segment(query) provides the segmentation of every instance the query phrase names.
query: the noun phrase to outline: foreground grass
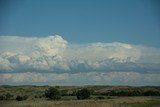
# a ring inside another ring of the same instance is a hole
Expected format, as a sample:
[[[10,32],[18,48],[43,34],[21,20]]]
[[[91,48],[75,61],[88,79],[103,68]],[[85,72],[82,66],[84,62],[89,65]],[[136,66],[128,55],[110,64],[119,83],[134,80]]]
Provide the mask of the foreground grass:
[[[117,97],[112,99],[98,100],[79,100],[63,101],[53,101],[43,100],[39,100],[31,101],[33,100],[19,101],[14,101],[16,100],[8,101],[0,101],[0,107],[160,107],[160,97]]]

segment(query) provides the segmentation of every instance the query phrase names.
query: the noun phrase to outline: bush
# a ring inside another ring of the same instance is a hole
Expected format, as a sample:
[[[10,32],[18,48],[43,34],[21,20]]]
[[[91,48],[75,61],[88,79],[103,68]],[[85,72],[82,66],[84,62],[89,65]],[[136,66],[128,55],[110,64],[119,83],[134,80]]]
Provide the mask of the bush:
[[[52,100],[60,100],[61,98],[61,94],[59,90],[55,88],[50,88],[46,90],[45,93],[46,98],[48,98]]]
[[[142,94],[145,96],[160,96],[160,92],[151,90],[149,90],[145,92]]]
[[[17,96],[16,99],[17,101],[21,101],[29,99],[28,98],[28,96],[26,95],[22,96]]]
[[[101,100],[104,99],[106,98],[102,96],[99,96],[95,98]]]
[[[76,93],[77,99],[89,99],[91,94],[91,92],[87,89],[85,88],[80,90]]]
[[[35,94],[35,98],[38,98],[37,94],[36,96]]]
[[[14,96],[9,93],[8,92],[5,96],[5,100],[11,100],[11,98],[14,98],[12,97]]]
[[[5,100],[5,96],[1,95],[0,98],[0,100]]]
[[[68,91],[69,90],[61,90],[61,95],[64,96],[69,96]]]
[[[39,98],[42,98],[42,96],[39,96]]]

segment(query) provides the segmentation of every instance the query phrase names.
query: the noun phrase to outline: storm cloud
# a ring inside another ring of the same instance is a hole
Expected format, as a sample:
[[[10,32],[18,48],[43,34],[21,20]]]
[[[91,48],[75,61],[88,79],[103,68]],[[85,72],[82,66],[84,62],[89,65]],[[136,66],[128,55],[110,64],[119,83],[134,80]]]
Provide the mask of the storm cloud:
[[[75,85],[88,83],[94,84],[115,84],[115,80],[116,81],[122,80],[120,84],[128,84],[132,83],[133,85],[143,84],[144,80],[148,80],[148,84],[159,85],[156,81],[160,81],[157,77],[160,73],[160,49],[158,48],[144,46],[140,45],[136,45],[125,43],[116,42],[108,43],[102,43],[100,42],[83,44],[77,43],[71,43],[61,37],[62,36],[54,35],[56,36],[40,37],[29,37],[7,36],[0,36],[0,80],[1,80],[0,84],[23,83],[38,83],[43,83],[50,84],[48,83],[60,84],[65,82],[63,81],[69,81],[65,84],[72,84],[73,80]],[[133,83],[131,76],[135,76],[136,82]],[[122,78],[127,75],[128,76],[125,81]],[[87,77],[83,75],[93,75]],[[112,79],[107,75],[112,75]],[[56,83],[52,81],[57,81]]]

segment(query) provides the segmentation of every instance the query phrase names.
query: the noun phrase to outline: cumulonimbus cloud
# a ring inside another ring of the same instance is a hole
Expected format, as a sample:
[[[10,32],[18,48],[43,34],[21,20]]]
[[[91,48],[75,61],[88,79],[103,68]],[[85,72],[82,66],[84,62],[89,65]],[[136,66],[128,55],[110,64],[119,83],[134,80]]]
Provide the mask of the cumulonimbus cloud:
[[[160,74],[160,48],[155,48],[143,46],[117,42],[109,43],[103,43],[99,42],[95,43],[80,44],[70,43],[60,36],[56,35],[55,36],[41,37],[29,37],[7,36],[0,36],[0,72],[4,79],[3,80],[7,81],[7,77],[9,81],[10,79],[16,76],[8,76],[11,75],[15,75],[12,73],[18,73],[22,75],[23,78],[23,73],[31,77],[34,77],[34,75],[38,75],[41,80],[49,81],[44,78],[49,76],[45,76],[46,74],[53,73],[54,75],[68,73],[64,76],[68,76],[80,73],[91,73],[95,72],[100,73],[125,72],[127,73],[131,71],[140,74]],[[28,73],[34,74],[32,76]]]
[[[154,69],[159,70],[159,64],[151,64],[154,66],[147,67],[148,65],[141,64],[137,63],[142,61],[141,59],[153,58],[154,57],[151,53],[149,57],[142,58],[146,55],[146,57],[148,53],[151,49],[148,48],[148,52],[143,53],[142,49],[144,50],[142,47],[129,44],[121,43],[117,42],[109,43],[99,43],[101,42],[96,43],[80,44],[75,44],[69,43],[60,36],[56,35],[57,36],[50,36],[41,38],[31,37],[24,37],[6,36],[2,36],[0,40],[1,45],[0,50],[0,71],[3,72],[59,72],[80,72],[103,71],[126,71],[131,70],[139,72],[144,71],[151,69],[156,70]],[[154,63],[154,61],[150,62],[143,62],[145,63]],[[157,59],[155,59],[155,62],[157,62]],[[146,48],[145,51],[147,50]]]

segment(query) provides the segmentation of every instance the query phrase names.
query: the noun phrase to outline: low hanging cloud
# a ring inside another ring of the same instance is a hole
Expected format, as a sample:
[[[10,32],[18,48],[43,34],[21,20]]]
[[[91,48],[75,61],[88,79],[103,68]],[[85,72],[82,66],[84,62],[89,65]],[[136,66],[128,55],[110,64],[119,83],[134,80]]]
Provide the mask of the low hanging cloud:
[[[49,84],[50,82],[57,81],[60,85],[60,82],[64,83],[64,81],[68,80],[68,84],[72,84],[72,79],[76,84],[87,83],[92,83],[93,79],[89,75],[87,80],[83,79],[86,78],[80,74],[86,75],[93,74],[98,76],[92,76],[95,78],[99,78],[99,82],[94,82],[98,84],[103,83],[103,78],[110,78],[103,75],[113,75],[116,77],[113,79],[106,79],[106,84],[114,84],[114,81],[118,81],[123,78],[117,76],[120,75],[128,75],[126,85],[133,79],[129,78],[135,74],[139,75],[140,79],[138,79],[135,85],[143,83],[145,78],[142,76],[147,76],[151,79],[150,84],[156,81],[154,76],[159,75],[160,71],[160,49],[156,48],[138,45],[134,45],[130,44],[117,42],[109,43],[103,43],[99,42],[95,43],[80,44],[70,43],[60,36],[56,35],[55,36],[41,37],[29,37],[7,36],[0,36],[0,68],[1,84],[17,83],[28,83],[32,84],[31,81],[32,79],[34,83],[44,83]],[[78,76],[82,81],[76,79],[74,76]],[[157,81],[156,83],[152,85],[157,85]],[[160,79],[156,78],[159,82]],[[125,81],[122,82],[125,84]]]
[[[9,73],[1,74],[0,77],[1,85],[4,84],[15,85],[19,84],[21,85],[25,84],[36,85],[74,85],[98,85],[96,84],[103,85],[144,85],[160,85],[160,78],[159,80],[160,74],[143,74],[135,72],[118,72],[100,73],[96,72],[80,73],[82,72],[72,74],[66,73],[57,74],[55,73],[38,73],[26,72],[24,73],[12,73],[14,74]]]

